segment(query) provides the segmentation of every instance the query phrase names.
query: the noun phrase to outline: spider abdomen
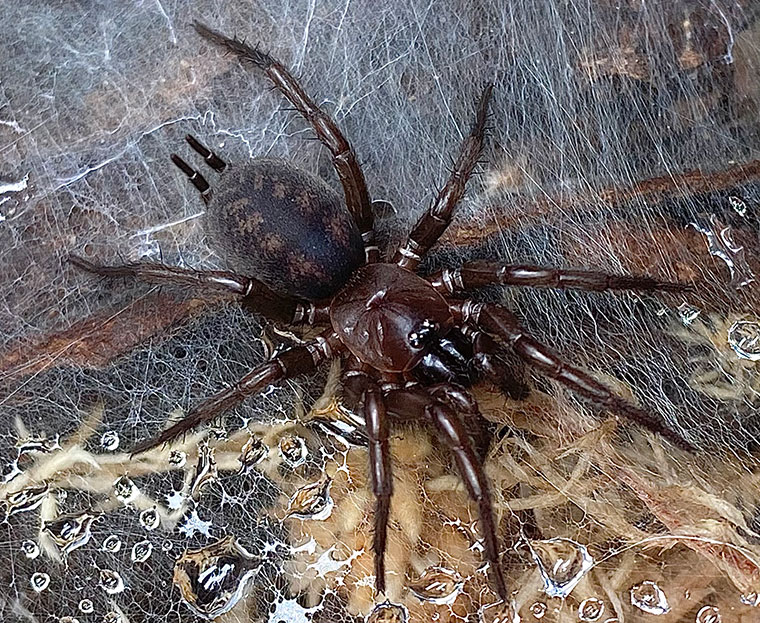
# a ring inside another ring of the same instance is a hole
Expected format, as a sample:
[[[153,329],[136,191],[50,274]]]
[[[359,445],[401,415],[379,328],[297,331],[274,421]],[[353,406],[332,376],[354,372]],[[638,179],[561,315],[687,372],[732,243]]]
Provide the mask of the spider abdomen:
[[[210,232],[215,238],[216,246],[234,271],[262,281],[276,291],[314,301],[330,297],[344,285],[353,271],[364,262],[364,251],[360,233],[345,207],[341,196],[320,179],[284,161],[273,159],[256,159],[241,165],[227,166],[208,206],[206,221]]]
[[[453,318],[447,302],[429,283],[417,275],[394,264],[375,263],[364,266],[357,270],[343,290],[336,295],[330,307],[331,322],[342,343],[361,361],[380,371],[399,372],[410,370],[417,364],[437,338],[445,336],[453,325]]]

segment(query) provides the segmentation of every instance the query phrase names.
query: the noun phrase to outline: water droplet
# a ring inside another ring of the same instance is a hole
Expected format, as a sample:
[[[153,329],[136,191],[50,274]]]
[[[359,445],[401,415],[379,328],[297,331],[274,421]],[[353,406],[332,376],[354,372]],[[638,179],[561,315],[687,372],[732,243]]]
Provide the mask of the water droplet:
[[[289,434],[283,437],[279,440],[279,452],[282,458],[289,464],[291,468],[296,468],[304,463],[308,455],[308,449],[304,439],[296,435]]]
[[[586,547],[570,539],[564,538],[552,538],[554,539],[529,541],[528,546],[544,582],[544,591],[548,596],[564,598],[568,596],[585,574],[593,565],[593,560]]]
[[[208,444],[203,443],[199,448],[199,452],[192,484],[190,489],[192,498],[196,499],[207,485],[217,479],[218,475],[216,461],[214,455],[214,450],[208,446]]]
[[[43,437],[36,437],[28,438],[22,441],[17,442],[16,446],[19,457],[27,453],[50,453],[61,448],[58,434],[53,440]]]
[[[450,604],[454,602],[464,586],[464,580],[453,570],[437,566],[432,566],[427,568],[419,578],[410,582],[409,588],[419,599],[436,604]]]
[[[604,602],[600,599],[593,597],[585,599],[579,606],[578,613],[578,619],[584,622],[593,622],[599,620],[603,614],[605,609]]]
[[[403,605],[395,604],[388,601],[377,605],[367,617],[366,623],[407,623],[408,619],[408,611]]]
[[[710,605],[706,605],[699,610],[696,616],[695,623],[720,623],[723,621],[718,607]]]
[[[760,593],[754,591],[740,595],[740,599],[741,603],[752,607],[756,607],[760,606]]]
[[[45,590],[49,585],[50,581],[50,577],[48,574],[40,572],[36,572],[30,577],[30,582],[32,589],[36,592],[41,592]]]
[[[747,211],[747,205],[745,201],[740,197],[730,195],[728,198],[729,203],[734,210],[741,216],[745,216]]]
[[[178,526],[178,531],[180,532],[189,538],[198,533],[205,535],[207,538],[210,537],[210,529],[212,525],[212,522],[203,520],[198,514],[197,510],[193,509],[188,516],[186,515],[182,524]]]
[[[19,513],[32,511],[40,506],[48,494],[49,488],[47,484],[27,487],[17,492],[8,495],[5,502],[7,518]]]
[[[186,551],[175,563],[173,581],[180,591],[182,599],[193,612],[207,619],[214,619],[232,609],[242,596],[248,582],[256,573],[260,565],[259,559],[251,554],[237,542],[234,536],[228,536],[204,548]]]
[[[119,552],[122,546],[122,543],[120,539],[117,535],[110,535],[103,540],[102,548],[103,550],[111,553],[115,553]]]
[[[21,549],[25,556],[29,559],[33,559],[37,558],[40,554],[40,549],[38,545],[35,541],[29,540],[24,540],[21,545]]]
[[[82,512],[84,513],[63,515],[54,520],[45,522],[44,526],[44,530],[50,534],[53,540],[65,555],[85,545],[91,539],[91,526],[93,522],[98,516],[89,512]]]
[[[331,482],[331,478],[325,477],[316,482],[307,485],[299,489],[290,500],[287,511],[286,516],[294,516],[303,519],[308,519],[320,521],[326,519],[330,516],[334,503],[329,493]]]
[[[187,453],[183,451],[179,450],[172,450],[169,456],[168,461],[170,465],[176,468],[182,468],[186,463],[187,457]]]
[[[115,451],[119,446],[120,442],[120,438],[118,432],[111,430],[103,433],[101,437],[100,442],[101,447],[107,451]]]
[[[94,603],[89,599],[85,598],[80,601],[78,605],[79,610],[83,613],[88,614],[94,612]]]
[[[689,304],[684,302],[677,308],[679,316],[683,325],[688,326],[692,324],[697,318],[700,314],[701,310]]]
[[[127,504],[133,501],[137,496],[139,492],[132,480],[126,476],[122,476],[114,482],[114,494],[123,504]]]
[[[169,540],[165,540],[161,545],[161,548],[163,552],[167,552],[171,551],[173,547],[173,543]]]
[[[534,618],[539,620],[543,618],[547,611],[547,605],[543,602],[534,602],[530,607],[530,611]]]
[[[635,606],[644,612],[651,614],[659,615],[664,614],[670,611],[670,607],[664,593],[657,584],[651,581],[645,581],[630,588],[630,594],[631,604]]]
[[[508,603],[502,601],[490,604],[481,608],[480,613],[479,623],[521,623],[521,618],[514,600]],[[545,612],[545,604],[541,604],[544,605],[544,609],[537,617],[534,613],[534,617],[541,618]]]
[[[141,563],[146,561],[151,555],[153,550],[153,546],[151,542],[147,540],[143,540],[134,545],[131,551],[130,557],[132,562]]]
[[[147,530],[151,531],[157,528],[160,523],[160,515],[156,507],[148,508],[142,511],[139,516],[140,524]]]
[[[727,336],[729,345],[740,358],[747,359],[753,361],[760,361],[760,321],[755,318],[747,317],[734,322],[728,330]]]
[[[100,570],[99,586],[108,594],[111,595],[121,593],[125,587],[122,579],[119,573],[115,571],[107,569]]]
[[[269,448],[264,444],[262,440],[252,434],[242,448],[239,460],[241,466],[239,472],[241,474],[249,473],[253,468],[257,464],[264,460],[269,455]]]
[[[695,222],[689,224],[705,236],[709,253],[723,261],[727,266],[730,272],[732,287],[739,288],[745,286],[754,281],[755,276],[746,261],[744,247],[737,245],[733,240],[731,227],[723,225],[715,214],[711,214],[708,223],[704,218],[700,218]]]

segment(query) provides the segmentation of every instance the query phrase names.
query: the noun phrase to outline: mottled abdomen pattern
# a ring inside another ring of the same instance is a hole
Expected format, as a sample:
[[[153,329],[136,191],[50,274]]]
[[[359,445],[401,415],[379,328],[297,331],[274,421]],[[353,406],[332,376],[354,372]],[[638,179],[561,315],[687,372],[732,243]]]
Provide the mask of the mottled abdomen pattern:
[[[364,262],[364,251],[361,237],[339,194],[318,178],[284,161],[275,159],[255,159],[245,164],[229,166],[224,172],[209,204],[206,217],[207,227],[232,271],[263,281],[276,291],[313,300],[319,300],[332,296],[345,283],[352,272]]]

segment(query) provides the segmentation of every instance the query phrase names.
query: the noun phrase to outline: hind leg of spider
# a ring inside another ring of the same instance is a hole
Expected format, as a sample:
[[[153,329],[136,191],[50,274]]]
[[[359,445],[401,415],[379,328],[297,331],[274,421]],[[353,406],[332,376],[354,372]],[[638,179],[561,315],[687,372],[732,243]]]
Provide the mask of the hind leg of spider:
[[[342,347],[337,335],[330,329],[305,345],[289,349],[250,372],[232,386],[207,399],[192,409],[185,418],[174,424],[156,436],[140,443],[133,449],[132,454],[137,454],[172,441],[204,423],[209,422],[246,399],[263,391],[268,387],[288,379],[314,372],[319,365],[337,355]]]
[[[207,148],[194,137],[188,133],[185,138],[188,143],[196,152],[202,156],[207,164],[213,169],[218,172],[222,172],[228,164],[215,153]]]
[[[193,168],[180,157],[176,154],[171,154],[171,161],[187,176],[189,180],[195,187],[199,191],[204,203],[208,204],[211,198],[212,193],[208,182],[202,174]]]
[[[475,119],[470,133],[464,141],[460,153],[453,170],[444,186],[439,192],[434,202],[417,222],[405,242],[395,254],[392,261],[402,267],[414,272],[425,255],[439,239],[449,225],[454,214],[454,210],[464,194],[467,183],[474,170],[483,147],[487,111],[493,87],[489,84],[484,91],[479,102]]]
[[[613,290],[684,292],[694,289],[691,284],[659,280],[645,275],[621,275],[588,270],[564,270],[532,265],[509,265],[484,261],[469,262],[456,269],[443,269],[427,277],[433,286],[443,295],[451,295],[491,285],[542,287],[564,289],[574,289],[599,292]]]
[[[379,261],[379,251],[374,242],[374,220],[371,203],[364,176],[353,148],[330,116],[321,110],[285,66],[271,56],[234,38],[230,38],[198,22],[194,22],[195,29],[202,37],[261,69],[280,92],[311,126],[321,142],[331,153],[333,166],[337,173],[343,188],[347,207],[355,221],[364,241],[367,263]]]
[[[454,315],[465,322],[471,322],[486,332],[496,336],[510,345],[516,354],[543,374],[557,381],[600,406],[636,423],[661,436],[683,449],[694,452],[695,448],[678,433],[668,428],[654,416],[617,395],[609,388],[578,368],[569,364],[551,349],[528,335],[514,314],[496,305],[490,304],[476,304],[470,301],[450,305]]]
[[[327,324],[329,317],[327,307],[318,307],[308,301],[282,295],[274,292],[260,281],[242,276],[228,271],[197,270],[150,262],[142,262],[112,266],[96,264],[79,256],[71,255],[68,260],[78,268],[87,272],[111,278],[128,277],[142,282],[160,285],[172,285],[192,288],[200,294],[207,293],[218,293],[234,295],[239,298],[245,307],[274,321],[292,324]]]

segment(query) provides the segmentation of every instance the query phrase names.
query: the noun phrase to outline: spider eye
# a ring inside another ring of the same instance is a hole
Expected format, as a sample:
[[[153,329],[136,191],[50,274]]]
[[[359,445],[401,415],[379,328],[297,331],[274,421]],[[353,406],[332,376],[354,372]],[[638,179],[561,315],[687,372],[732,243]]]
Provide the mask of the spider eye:
[[[409,334],[409,341],[411,346],[416,349],[421,349],[433,339],[439,330],[439,324],[426,318],[418,328]]]

